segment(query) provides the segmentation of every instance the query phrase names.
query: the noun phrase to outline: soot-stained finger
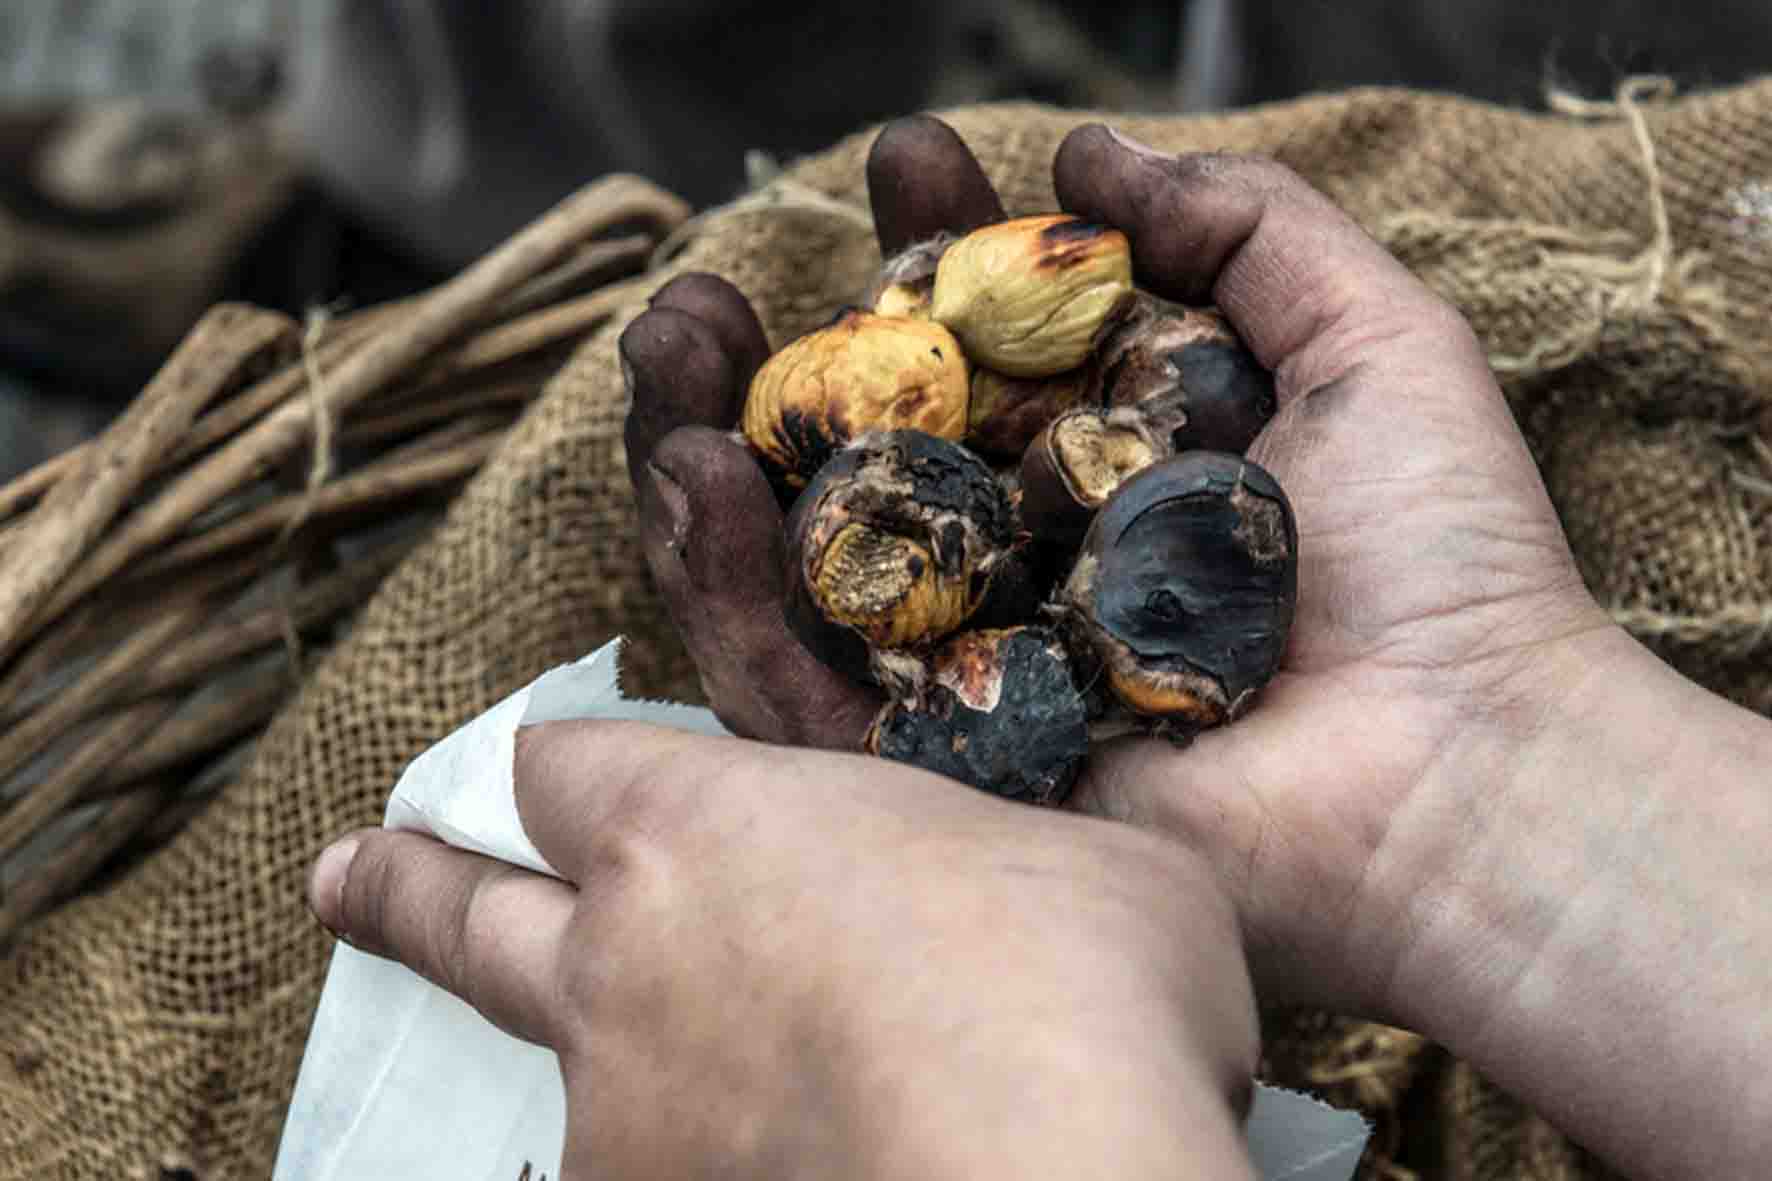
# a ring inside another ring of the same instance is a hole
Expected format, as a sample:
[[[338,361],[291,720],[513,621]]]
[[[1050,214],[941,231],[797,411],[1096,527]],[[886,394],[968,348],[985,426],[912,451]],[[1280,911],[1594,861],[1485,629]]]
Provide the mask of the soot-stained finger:
[[[738,382],[734,363],[715,329],[702,319],[677,308],[651,308],[634,319],[618,341],[618,350],[632,400],[624,431],[630,473],[637,485],[657,443],[676,428],[693,425],[728,431],[735,424],[742,408],[744,387]]]
[[[735,286],[719,276],[705,272],[691,272],[676,277],[659,289],[648,303],[654,309],[676,309],[703,321],[714,333],[732,365],[735,379],[741,389],[745,387],[770,354],[767,337],[751,304]]]
[[[1061,204],[1069,211],[1122,229],[1132,242],[1136,275],[1141,285],[1167,297],[1189,303],[1215,302],[1227,315],[1261,363],[1273,371],[1316,346],[1332,346],[1336,330],[1371,331],[1376,324],[1401,324],[1427,315],[1435,325],[1446,321],[1446,307],[1348,216],[1289,169],[1272,160],[1221,153],[1162,154],[1095,124],[1068,134],[1054,161],[1054,182]]]
[[[642,545],[669,610],[698,669],[712,709],[729,729],[748,738],[835,749],[858,750],[883,700],[878,692],[824,665],[791,633],[783,613],[787,576],[783,520],[772,489],[749,453],[724,433],[703,427],[687,427],[671,433],[653,451],[646,479],[638,481]]]
[[[882,255],[889,257],[912,244],[941,233],[962,234],[1006,218],[1001,201],[972,152],[952,128],[930,115],[916,115],[888,122],[873,143],[865,166],[869,197]]]

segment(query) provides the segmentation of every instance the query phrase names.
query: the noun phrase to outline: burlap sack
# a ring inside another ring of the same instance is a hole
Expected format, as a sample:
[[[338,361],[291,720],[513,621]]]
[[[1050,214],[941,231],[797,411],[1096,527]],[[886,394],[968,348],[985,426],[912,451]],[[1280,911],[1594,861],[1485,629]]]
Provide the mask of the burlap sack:
[[[262,743],[249,772],[172,846],[105,893],[66,908],[30,932],[0,966],[0,1172],[9,1177],[260,1176],[268,1169],[330,943],[300,901],[305,869],[331,834],[372,820],[406,759],[547,666],[626,632],[633,690],[691,696],[696,681],[645,583],[619,443],[624,397],[613,347],[621,321],[589,339],[428,543],[397,571]],[[1634,89],[1621,105],[1537,117],[1419,93],[1366,91],[1203,120],[1124,118],[1126,130],[1167,150],[1224,148],[1273,153],[1325,189],[1472,317],[1535,445],[1594,590],[1693,676],[1763,710],[1772,709],[1772,451],[1772,332],[1772,81],[1676,102]],[[1343,1023],[1275,1027],[1287,1062],[1379,1113],[1403,1113],[1401,1134],[1382,1138],[1370,1171],[1477,1179],[1580,1177],[1581,1155],[1465,1072],[1452,1087],[1418,1042]],[[672,267],[717,270],[753,297],[774,343],[813,326],[861,288],[876,257],[865,210],[862,135],[796,167],[769,192],[705,218]],[[1085,115],[1001,106],[951,116],[1015,212],[1052,208],[1049,162],[1060,137]]]

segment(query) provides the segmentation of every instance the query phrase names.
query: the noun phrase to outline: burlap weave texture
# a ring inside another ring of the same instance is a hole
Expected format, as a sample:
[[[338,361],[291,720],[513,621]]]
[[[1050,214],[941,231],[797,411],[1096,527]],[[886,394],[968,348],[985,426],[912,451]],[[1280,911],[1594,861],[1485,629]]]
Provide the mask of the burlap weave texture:
[[[433,536],[388,581],[265,738],[246,774],[170,848],[103,894],[65,908],[27,934],[0,965],[0,1176],[118,1178],[183,1167],[199,1178],[266,1175],[330,945],[300,901],[305,868],[332,834],[376,819],[391,783],[415,753],[547,667],[626,633],[630,691],[694,698],[695,677],[649,589],[635,538],[620,435],[625,399],[613,343],[642,300],[586,341]],[[1223,149],[1272,153],[1324,189],[1472,319],[1527,432],[1594,592],[1688,674],[1767,713],[1772,706],[1772,264],[1772,80],[1731,91],[1676,100],[1640,87],[1621,105],[1536,116],[1413,92],[1361,91],[1211,119],[1121,118],[1125,131],[1165,150]],[[817,324],[863,288],[877,259],[865,210],[862,134],[794,167],[772,188],[703,219],[657,282],[687,268],[718,271],[751,296],[775,345]],[[1396,1149],[1419,1138],[1391,1137],[1369,1167],[1467,1179],[1583,1177],[1581,1155],[1462,1068],[1414,1070],[1414,1041],[1367,1037],[1395,1061],[1374,1070],[1391,1082],[1349,1097],[1379,1113],[1440,1121],[1434,1151]],[[1063,134],[1091,115],[1012,105],[951,114],[1014,214],[1054,208],[1048,164]],[[1338,1026],[1322,1053],[1346,1055],[1350,1030]],[[1294,1062],[1311,1058],[1310,1039],[1288,1050]]]

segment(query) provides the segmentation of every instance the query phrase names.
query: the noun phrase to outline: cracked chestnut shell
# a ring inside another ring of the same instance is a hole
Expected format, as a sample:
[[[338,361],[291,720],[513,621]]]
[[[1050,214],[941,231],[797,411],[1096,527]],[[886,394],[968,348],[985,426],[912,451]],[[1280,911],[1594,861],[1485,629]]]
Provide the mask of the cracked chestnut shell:
[[[1099,354],[1104,398],[1107,406],[1135,408],[1150,431],[1164,435],[1172,452],[1200,449],[1242,453],[1246,450],[1277,409],[1274,381],[1218,311],[1168,303],[1141,293],[1126,318],[1104,339]]]
[[[850,309],[825,327],[796,339],[769,358],[752,379],[741,418],[740,430],[774,479],[791,489],[801,489],[841,447],[868,432],[912,429],[945,439],[960,440],[966,431],[970,368],[956,338],[939,324]]]
[[[830,666],[868,680],[870,650],[916,649],[957,630],[983,604],[1017,540],[1014,515],[1007,494],[984,462],[957,444],[913,430],[867,435],[836,455],[817,475],[796,502],[788,518],[788,623],[806,646]]]
[[[1133,414],[1082,408],[1055,418],[1025,451],[1020,469],[1022,494],[1019,508],[1026,528],[1041,540],[1074,547],[1083,537],[1096,513],[1128,478],[1169,455],[1166,439],[1152,437]]]
[[[1013,377],[1045,377],[1077,367],[1087,359],[1106,330],[1133,298],[1131,255],[1128,240],[1122,232],[1066,215],[1044,215],[997,223],[974,231],[948,246],[938,263],[929,315],[955,332],[973,362]]]
[[[1135,713],[1195,727],[1213,726],[1237,716],[1277,671],[1286,646],[1296,599],[1296,526],[1289,503],[1277,482],[1263,468],[1235,454],[1194,451],[1132,477],[1096,516],[1073,571],[1058,594],[1059,610],[1115,696]]]
[[[869,752],[934,771],[1007,798],[1041,804],[1061,803],[1075,781],[1088,748],[1087,712],[1073,680],[1069,659],[1055,631],[1037,625],[965,632],[954,637],[930,658],[924,689],[916,699],[892,702],[878,715],[865,741]]]

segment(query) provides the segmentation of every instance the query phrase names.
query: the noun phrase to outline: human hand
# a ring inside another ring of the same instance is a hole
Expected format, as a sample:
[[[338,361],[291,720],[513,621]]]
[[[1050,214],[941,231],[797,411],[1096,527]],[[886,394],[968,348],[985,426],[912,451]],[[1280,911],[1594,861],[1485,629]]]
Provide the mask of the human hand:
[[[1468,327],[1331,204],[1274,163],[1215,155],[1178,160],[1145,155],[1095,127],[1068,138],[1054,166],[1064,207],[1129,233],[1141,286],[1189,303],[1214,297],[1276,380],[1281,409],[1250,453],[1281,480],[1298,514],[1300,563],[1297,617],[1284,670],[1255,711],[1182,751],[1158,741],[1097,748],[1073,797],[1076,806],[1161,829],[1215,861],[1237,899],[1265,997],[1379,1011],[1399,888],[1386,878],[1392,822],[1424,791],[1439,760],[1524,693],[1541,650],[1606,623],[1582,586],[1548,498]],[[881,702],[879,694],[823,667],[783,625],[780,516],[763,478],[742,447],[725,437],[767,344],[743,297],[711,276],[692,276],[667,286],[621,338],[634,398],[627,439],[651,567],[695,659],[711,704],[733,730],[768,740],[854,748]],[[883,254],[941,231],[963,232],[1004,216],[973,156],[942,123],[919,117],[888,126],[869,157],[868,178]]]
[[[1160,156],[1091,126],[1069,136],[1054,162],[1060,205],[1128,233],[1141,285],[1181,301],[1213,298],[1276,380],[1280,410],[1249,452],[1286,487],[1298,520],[1298,607],[1285,664],[1254,711],[1182,750],[1143,740],[1094,749],[1071,805],[1162,833],[1210,862],[1233,899],[1263,1001],[1300,1001],[1403,1023],[1453,1047],[1595,1149],[1647,1176],[1749,1176],[1772,1150],[1771,914],[1742,905],[1772,889],[1772,853],[1740,835],[1772,828],[1772,727],[1681,680],[1611,623],[1584,589],[1543,486],[1468,326],[1324,198],[1273,162],[1223,155]],[[756,467],[715,429],[731,423],[763,337],[738,293],[705,276],[668,287],[622,339],[635,399],[628,438],[649,558],[716,708],[733,728],[772,740],[843,745],[857,742],[878,696],[821,668],[780,622],[779,516]],[[1002,213],[966,148],[933,119],[892,124],[870,156],[869,183],[884,251],[943,229],[961,232]],[[1727,1112],[1701,1096],[1731,1094]],[[751,353],[719,343],[743,336]]]
[[[323,923],[362,950],[396,959],[469,1002],[509,1033],[554,1048],[566,1083],[568,1123],[562,1177],[1164,1177],[1251,1177],[1240,1129],[1258,1049],[1252,997],[1232,912],[1206,866],[1171,844],[1123,825],[1007,804],[912,768],[857,756],[779,748],[628,723],[576,721],[520,730],[513,779],[524,828],[564,882],[406,834],[372,829],[347,836],[320,858],[310,882],[310,904]]]

